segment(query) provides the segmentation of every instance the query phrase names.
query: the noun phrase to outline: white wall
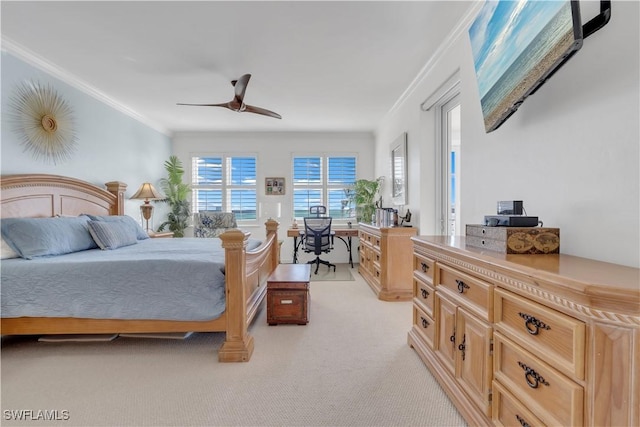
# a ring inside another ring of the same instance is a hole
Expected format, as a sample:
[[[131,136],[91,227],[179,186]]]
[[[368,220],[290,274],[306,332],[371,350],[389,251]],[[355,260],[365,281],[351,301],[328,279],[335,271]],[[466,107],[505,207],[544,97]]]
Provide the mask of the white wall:
[[[341,133],[319,132],[300,133],[296,132],[275,133],[209,133],[205,132],[187,133],[175,133],[173,140],[173,153],[179,157],[187,169],[186,179],[191,179],[190,161],[193,154],[219,153],[236,154],[254,154],[258,156],[258,203],[281,203],[281,211],[279,239],[283,240],[281,256],[283,262],[292,262],[293,240],[286,237],[286,230],[291,225],[293,205],[291,186],[292,158],[294,154],[326,154],[351,153],[357,155],[357,170],[358,178],[372,179],[374,164],[373,150],[374,142],[373,134],[367,133]],[[265,196],[264,182],[266,177],[286,177],[285,196]],[[336,249],[322,259],[343,263],[347,261],[346,249],[341,242],[336,241]],[[243,226],[242,228],[252,232],[252,237],[265,238],[264,224],[265,218],[261,218],[261,224],[257,226]],[[301,254],[299,260],[304,261],[312,259],[311,255]],[[354,239],[353,262],[357,261],[356,240]]]
[[[163,164],[170,154],[170,138],[111,107],[41,69],[35,67],[11,54],[2,51],[2,115],[1,174],[42,173],[68,176],[87,181],[98,186],[110,181],[121,181],[129,184],[125,197],[130,197],[144,181],[149,181],[155,185],[165,174]],[[56,165],[34,159],[29,153],[25,153],[18,136],[12,129],[9,119],[10,101],[16,87],[27,81],[38,82],[43,85],[49,85],[72,107],[77,133],[77,150],[69,160]],[[125,213],[140,220],[139,200],[126,200]],[[164,211],[162,206],[157,207],[154,224],[159,224]]]
[[[640,43],[638,2],[613,2],[612,18],[608,25],[585,40],[583,48],[531,97],[520,108],[502,127],[490,134],[485,134],[466,27],[449,40],[449,44],[428,68],[412,93],[382,121],[376,132],[376,175],[389,176],[389,145],[400,132],[407,131],[409,144],[409,206],[416,215],[421,234],[434,234],[435,147],[434,112],[420,112],[420,105],[458,68],[461,81],[462,139],[461,191],[463,224],[481,223],[485,215],[495,213],[497,200],[523,200],[529,215],[539,216],[546,226],[561,228],[561,253],[640,267],[640,204],[639,61]],[[592,17],[583,15],[583,23]]]

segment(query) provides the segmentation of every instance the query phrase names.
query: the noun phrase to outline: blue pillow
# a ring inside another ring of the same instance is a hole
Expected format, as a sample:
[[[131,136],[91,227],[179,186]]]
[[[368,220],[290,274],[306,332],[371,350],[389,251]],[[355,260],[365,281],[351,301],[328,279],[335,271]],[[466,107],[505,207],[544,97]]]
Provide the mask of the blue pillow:
[[[116,249],[120,247],[132,245],[137,243],[137,239],[136,235],[132,233],[129,225],[123,222],[95,221],[88,221],[89,232],[99,247],[104,250],[107,249]]]
[[[97,216],[89,214],[85,214],[92,220],[98,221],[111,222],[115,222],[127,224],[135,234],[138,240],[142,240],[150,238],[149,236],[142,228],[132,217],[125,215],[121,216],[117,215],[103,216]]]
[[[29,259],[40,256],[57,255],[98,248],[96,244],[89,233],[87,224],[89,219],[86,215],[76,217],[30,218],[5,218],[0,221],[2,236],[6,241],[22,258]]]

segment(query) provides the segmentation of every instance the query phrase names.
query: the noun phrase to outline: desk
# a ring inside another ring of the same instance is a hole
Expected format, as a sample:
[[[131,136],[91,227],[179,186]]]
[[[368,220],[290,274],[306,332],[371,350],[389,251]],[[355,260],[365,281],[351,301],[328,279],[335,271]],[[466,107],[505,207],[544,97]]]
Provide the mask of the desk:
[[[349,254],[349,264],[353,269],[352,250],[352,237],[358,237],[358,228],[332,228],[331,234],[341,240],[345,244]],[[293,263],[297,263],[298,259],[297,255],[299,247],[303,244],[304,228],[289,228],[287,231],[287,237],[293,237],[294,241],[293,258]]]

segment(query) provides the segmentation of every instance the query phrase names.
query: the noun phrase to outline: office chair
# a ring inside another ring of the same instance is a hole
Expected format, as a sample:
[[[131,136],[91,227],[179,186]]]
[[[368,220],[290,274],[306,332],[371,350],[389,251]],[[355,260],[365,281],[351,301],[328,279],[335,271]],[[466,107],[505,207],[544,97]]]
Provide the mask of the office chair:
[[[329,271],[332,266],[335,273],[336,265],[319,258],[321,254],[331,252],[332,246],[331,225],[332,217],[304,217],[305,230],[304,241],[304,250],[307,254],[312,252],[317,256],[314,260],[307,262],[310,264],[316,264],[316,268],[314,274],[318,274],[319,264],[328,265]]]
[[[326,214],[326,206],[321,205],[317,205],[315,206],[310,206],[309,209],[309,214],[311,215],[315,215],[315,217],[319,217]]]

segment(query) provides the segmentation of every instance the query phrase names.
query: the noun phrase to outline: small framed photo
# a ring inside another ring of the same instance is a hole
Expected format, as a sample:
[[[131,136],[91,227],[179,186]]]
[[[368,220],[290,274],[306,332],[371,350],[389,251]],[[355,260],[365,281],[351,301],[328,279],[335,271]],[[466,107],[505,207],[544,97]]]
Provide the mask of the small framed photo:
[[[265,179],[265,195],[285,195],[285,177],[269,177]]]

